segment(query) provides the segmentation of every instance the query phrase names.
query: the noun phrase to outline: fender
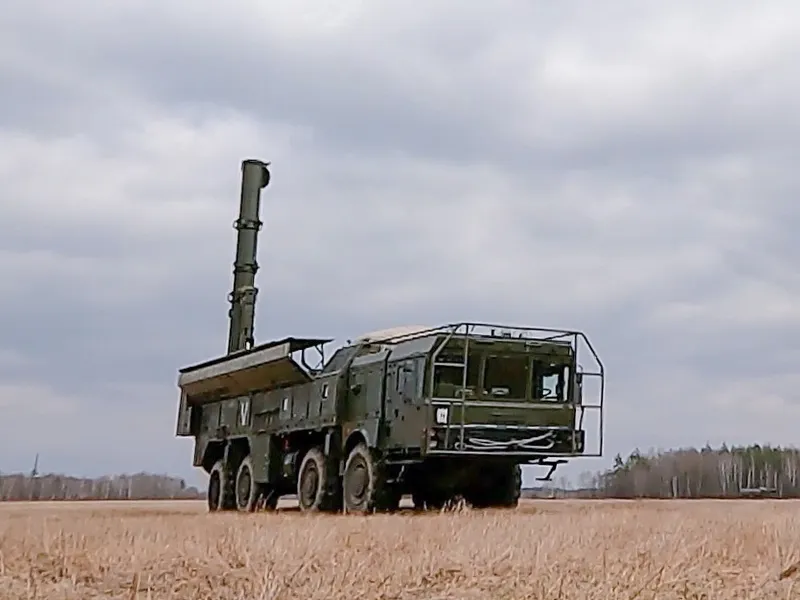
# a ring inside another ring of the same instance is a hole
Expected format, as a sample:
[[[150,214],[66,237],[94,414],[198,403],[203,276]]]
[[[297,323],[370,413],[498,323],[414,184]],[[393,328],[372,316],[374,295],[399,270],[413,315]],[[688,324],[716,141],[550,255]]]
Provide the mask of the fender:
[[[374,440],[365,427],[359,427],[348,432],[344,446],[346,455],[355,444],[353,443],[354,439],[360,435],[365,441],[368,447],[374,447]]]

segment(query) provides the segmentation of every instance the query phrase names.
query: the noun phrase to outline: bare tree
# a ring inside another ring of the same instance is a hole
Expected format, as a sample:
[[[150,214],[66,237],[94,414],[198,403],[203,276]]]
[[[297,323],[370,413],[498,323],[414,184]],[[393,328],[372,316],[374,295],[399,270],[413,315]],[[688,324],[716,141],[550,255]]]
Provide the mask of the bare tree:
[[[125,499],[136,500],[159,499],[196,499],[202,497],[202,493],[193,487],[187,487],[183,479],[168,476],[145,473],[138,473],[133,475],[125,475],[92,479],[71,477],[57,474],[40,475],[33,477],[29,474],[0,474],[0,501],[20,501],[33,499],[52,500],[112,500]]]
[[[782,497],[800,497],[798,472],[800,468],[800,452],[796,449],[755,445],[729,448],[724,445],[716,450],[708,446],[700,450],[689,448],[643,454],[637,448],[625,461],[617,455],[613,468],[597,477],[599,490],[606,496],[613,497],[695,498],[705,497],[724,498],[746,495],[774,495]]]

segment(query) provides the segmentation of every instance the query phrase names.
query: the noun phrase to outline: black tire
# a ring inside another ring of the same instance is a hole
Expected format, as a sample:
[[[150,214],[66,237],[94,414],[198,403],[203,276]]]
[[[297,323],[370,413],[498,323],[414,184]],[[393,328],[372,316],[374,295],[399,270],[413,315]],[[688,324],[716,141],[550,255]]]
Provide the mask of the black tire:
[[[315,447],[309,450],[303,458],[297,478],[297,496],[301,511],[306,512],[313,512],[327,510],[330,504],[330,500],[327,490],[328,473],[327,462],[321,450]]]
[[[491,506],[492,502],[486,491],[487,490],[479,489],[477,490],[469,490],[465,497],[466,500],[472,508],[479,509],[487,508]]]
[[[253,474],[253,470],[251,456],[246,456],[240,464],[237,474],[235,488],[235,495],[236,509],[241,512],[254,512],[257,506],[261,490],[261,486],[254,481]]]
[[[498,490],[497,506],[507,508],[515,508],[518,506],[521,493],[521,465],[515,464],[509,470],[508,474],[504,476]]]
[[[350,451],[345,465],[343,481],[343,502],[345,513],[369,513],[377,511],[390,511],[395,510],[399,507],[400,495],[387,486],[383,466],[374,453],[363,443],[359,443]]]
[[[219,471],[218,473],[213,468],[209,475],[209,480],[207,494],[207,507],[209,512],[216,512],[220,510],[220,494],[221,484]]]
[[[521,490],[521,467],[517,464],[512,464],[504,467],[498,467],[499,474],[483,485],[474,487],[466,496],[467,502],[474,508],[480,509],[485,508],[514,508],[518,506]]]
[[[233,483],[232,478],[227,470],[223,461],[219,460],[213,466],[209,474],[209,484],[207,496],[207,504],[209,512],[227,511],[235,509],[236,504],[233,489]]]

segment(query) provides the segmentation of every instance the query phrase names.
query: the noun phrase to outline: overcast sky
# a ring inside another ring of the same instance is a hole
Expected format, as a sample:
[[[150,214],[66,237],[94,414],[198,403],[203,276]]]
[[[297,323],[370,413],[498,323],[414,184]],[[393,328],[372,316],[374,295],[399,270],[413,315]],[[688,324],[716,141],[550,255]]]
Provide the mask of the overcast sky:
[[[241,159],[272,160],[273,179],[263,196],[256,340],[292,334],[345,338],[388,326],[473,320],[584,329],[608,369],[605,460],[575,460],[572,473],[606,466],[617,452],[711,442],[795,444],[799,434],[800,245],[797,172],[800,8],[794,1],[445,1],[419,3],[372,0],[114,0],[6,2],[0,26],[0,470],[29,469],[38,451],[42,470],[92,474],[141,470],[174,473],[202,483],[191,467],[192,441],[174,438],[179,367],[224,353]]]

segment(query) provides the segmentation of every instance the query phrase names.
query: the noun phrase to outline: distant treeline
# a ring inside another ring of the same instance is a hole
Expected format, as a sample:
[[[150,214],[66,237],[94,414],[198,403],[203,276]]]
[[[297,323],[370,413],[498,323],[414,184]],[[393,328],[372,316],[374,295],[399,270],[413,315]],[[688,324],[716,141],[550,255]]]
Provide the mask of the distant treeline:
[[[55,474],[48,474],[37,476],[21,474],[0,474],[0,501],[61,500],[149,500],[172,499],[203,499],[204,494],[193,487],[187,487],[185,480],[165,475],[142,473],[129,475],[124,475],[96,478],[78,478]]]
[[[596,476],[590,491],[596,496],[615,498],[716,498],[771,497],[794,498],[800,497],[800,453],[798,449],[756,445],[727,447],[724,443],[720,448],[707,447],[700,449],[690,448],[644,454],[636,450],[626,460],[617,454],[612,469]]]
[[[549,486],[523,490],[523,497],[637,498],[727,498],[760,497],[800,498],[800,449],[756,445],[727,447],[724,443],[720,448],[707,447],[700,449],[688,448],[659,452],[642,453],[637,449],[625,459],[617,454],[612,468],[605,472],[584,475],[579,489]],[[0,501],[49,500],[121,500],[200,499],[205,497],[205,492],[187,486],[184,480],[164,475],[140,473],[92,479],[51,474],[36,476],[21,474],[0,474]]]

